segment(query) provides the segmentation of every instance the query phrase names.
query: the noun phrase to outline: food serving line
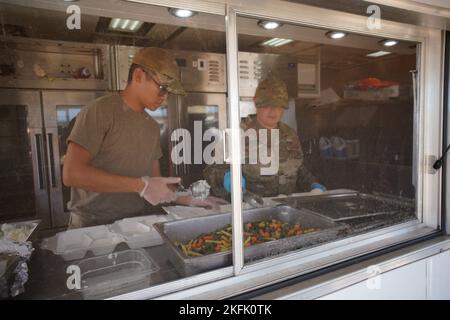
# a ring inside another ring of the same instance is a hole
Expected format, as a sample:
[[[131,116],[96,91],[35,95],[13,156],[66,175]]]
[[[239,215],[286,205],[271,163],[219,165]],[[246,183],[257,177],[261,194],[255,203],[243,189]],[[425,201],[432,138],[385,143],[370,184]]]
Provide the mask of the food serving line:
[[[17,298],[65,299],[94,298],[106,298],[160,284],[202,272],[232,265],[232,252],[219,246],[218,252],[214,251],[214,246],[198,248],[194,253],[186,251],[186,247],[206,235],[211,243],[220,242],[226,238],[212,238],[214,233],[226,232],[232,218],[231,205],[222,206],[219,213],[204,209],[177,206],[165,208],[166,214],[117,220],[114,224],[65,231],[49,238],[33,241],[34,251],[29,262],[29,279],[25,286],[25,292]],[[332,190],[319,195],[307,193],[264,199],[264,207],[254,209],[244,204],[244,234],[255,241],[246,245],[244,259],[248,262],[342,238],[389,225],[416,219],[414,203],[407,200],[377,195],[368,195],[349,190]],[[278,228],[279,234],[257,237],[250,233],[252,227],[257,228],[262,221],[266,231],[272,231],[269,227],[270,222]],[[74,270],[80,268],[80,287],[76,286],[76,278],[72,277]],[[288,233],[283,235],[282,224]],[[302,232],[292,232],[297,228],[301,228]]]

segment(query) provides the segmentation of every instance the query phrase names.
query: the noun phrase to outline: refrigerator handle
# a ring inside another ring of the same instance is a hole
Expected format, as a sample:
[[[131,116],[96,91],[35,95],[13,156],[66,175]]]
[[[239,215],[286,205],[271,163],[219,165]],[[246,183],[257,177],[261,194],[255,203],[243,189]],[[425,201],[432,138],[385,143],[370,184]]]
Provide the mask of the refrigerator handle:
[[[44,144],[43,139],[43,135],[41,131],[33,128],[32,132],[33,136],[34,150],[37,163],[36,169],[37,177],[37,181],[38,187],[40,190],[44,190],[45,188],[44,174],[43,155],[43,148]]]
[[[48,128],[46,129],[47,133],[47,153],[49,168],[49,172],[50,184],[51,188],[55,188],[57,187],[56,174],[55,159],[54,140],[57,135],[56,129],[54,128]]]

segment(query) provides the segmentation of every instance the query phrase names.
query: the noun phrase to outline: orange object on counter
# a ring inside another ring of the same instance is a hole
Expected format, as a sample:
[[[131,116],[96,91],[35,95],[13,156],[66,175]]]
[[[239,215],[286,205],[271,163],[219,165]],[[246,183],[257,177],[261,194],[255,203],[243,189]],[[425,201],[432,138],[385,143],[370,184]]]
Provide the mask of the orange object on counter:
[[[366,78],[358,81],[358,86],[362,89],[375,88],[379,88],[381,85],[381,80],[377,78]]]
[[[387,81],[381,80],[377,78],[371,77],[359,80],[358,81],[358,88],[366,90],[370,88],[375,89],[384,88],[396,85],[399,85],[399,83],[394,81]]]

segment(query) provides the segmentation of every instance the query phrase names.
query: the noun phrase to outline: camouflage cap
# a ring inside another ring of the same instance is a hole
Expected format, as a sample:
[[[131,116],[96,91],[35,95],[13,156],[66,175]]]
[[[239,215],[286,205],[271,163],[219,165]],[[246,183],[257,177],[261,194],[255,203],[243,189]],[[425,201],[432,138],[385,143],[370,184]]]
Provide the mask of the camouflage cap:
[[[132,63],[139,65],[147,69],[151,70],[160,74],[161,76],[162,84],[166,85],[169,92],[176,94],[185,95],[185,91],[182,86],[180,80],[180,76],[178,66],[174,58],[170,55],[168,51],[157,47],[150,47],[146,48],[143,48],[138,51],[133,58]]]
[[[288,109],[288,93],[286,84],[282,81],[277,79],[270,78],[261,81],[258,86],[256,90],[255,97],[255,105],[257,108],[262,107],[280,107]]]

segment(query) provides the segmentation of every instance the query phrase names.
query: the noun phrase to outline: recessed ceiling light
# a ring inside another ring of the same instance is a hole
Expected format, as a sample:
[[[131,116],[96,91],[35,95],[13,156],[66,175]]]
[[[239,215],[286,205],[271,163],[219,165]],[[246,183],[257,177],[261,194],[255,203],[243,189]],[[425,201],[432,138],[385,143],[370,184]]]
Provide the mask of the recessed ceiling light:
[[[398,42],[399,41],[390,39],[386,39],[379,42],[379,43],[383,45],[383,46],[390,47],[394,46],[398,44]]]
[[[171,8],[169,8],[168,11],[173,15],[179,18],[188,18],[193,16],[198,13],[197,12],[185,9]]]
[[[330,31],[326,33],[326,36],[330,38],[335,40],[340,39],[341,39],[347,36],[347,33],[340,31]]]
[[[131,32],[135,32],[143,25],[142,21],[127,19],[116,18],[112,18],[110,23],[109,25],[109,29],[116,31]]]
[[[259,26],[267,30],[271,30],[276,29],[282,26],[283,24],[279,22],[275,21],[260,20],[259,22],[258,20],[258,26]]]
[[[377,52],[373,52],[366,55],[368,57],[376,58],[377,57],[385,56],[391,54],[391,52],[383,51],[375,51]]]
[[[273,38],[268,40],[267,40],[261,43],[263,44],[260,45],[266,46],[277,47],[287,44],[291,42],[293,42],[293,40],[289,39],[277,38]]]

